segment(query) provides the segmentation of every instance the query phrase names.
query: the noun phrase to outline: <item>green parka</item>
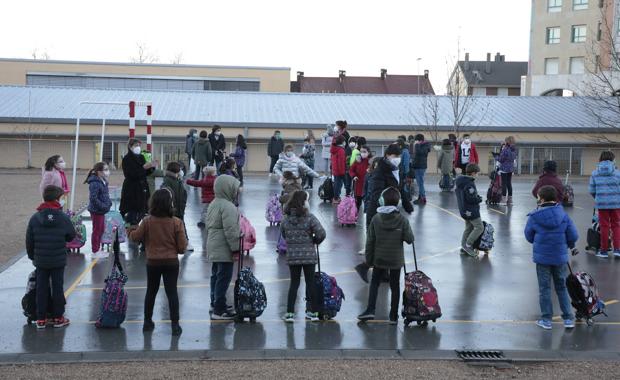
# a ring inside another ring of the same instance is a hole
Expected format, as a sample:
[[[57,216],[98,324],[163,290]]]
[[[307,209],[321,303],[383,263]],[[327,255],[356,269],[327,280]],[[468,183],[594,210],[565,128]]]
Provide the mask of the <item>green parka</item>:
[[[207,240],[207,257],[209,262],[233,262],[232,252],[239,250],[240,236],[239,213],[237,208],[234,203],[238,193],[240,182],[234,177],[227,175],[220,175],[215,181],[214,188],[215,198],[209,205],[206,218]]]
[[[408,219],[401,215],[397,207],[390,206],[386,206],[377,208],[377,214],[373,217],[368,229],[366,245],[366,261],[369,266],[385,269],[401,269],[405,263],[404,258],[403,242],[410,244],[413,242],[414,238]]]

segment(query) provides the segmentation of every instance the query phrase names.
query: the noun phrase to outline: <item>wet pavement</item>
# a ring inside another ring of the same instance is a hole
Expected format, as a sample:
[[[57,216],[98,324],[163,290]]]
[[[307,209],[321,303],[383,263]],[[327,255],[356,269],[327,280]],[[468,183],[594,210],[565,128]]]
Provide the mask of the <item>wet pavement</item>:
[[[389,287],[382,285],[377,306],[377,321],[358,325],[356,317],[366,306],[368,288],[352,269],[364,257],[357,254],[365,242],[363,221],[355,228],[342,228],[336,221],[335,208],[317,198],[316,187],[311,196],[311,207],[329,233],[321,247],[322,270],[336,277],[346,296],[342,309],[335,320],[327,322],[306,322],[303,318],[303,280],[298,294],[296,323],[286,324],[280,319],[285,310],[288,285],[288,269],[284,258],[275,252],[279,228],[269,226],[263,215],[268,195],[280,190],[277,182],[264,175],[247,178],[239,207],[257,229],[257,246],[246,261],[266,287],[269,306],[255,324],[210,321],[208,312],[210,265],[206,262],[203,233],[196,226],[201,209],[199,189],[190,188],[186,219],[190,239],[196,250],[181,260],[179,288],[183,333],[180,338],[171,337],[166,298],[162,288],[158,295],[154,318],[156,325],[154,333],[143,334],[141,330],[145,289],[145,259],[132,253],[123,245],[123,263],[130,280],[126,287],[129,298],[127,320],[120,329],[104,330],[94,328],[103,281],[111,266],[111,259],[92,260],[87,244],[83,254],[71,254],[66,268],[65,283],[68,304],[66,315],[73,321],[68,328],[39,330],[26,324],[20,305],[28,273],[34,269],[26,256],[0,274],[0,354],[26,353],[215,350],[282,350],[282,355],[289,350],[435,350],[471,349],[540,350],[610,352],[620,352],[620,314],[618,277],[620,260],[602,259],[583,253],[572,260],[573,269],[590,272],[599,285],[601,294],[608,303],[608,317],[597,317],[595,326],[580,324],[572,331],[565,331],[558,318],[552,331],[544,331],[533,324],[539,315],[538,296],[535,267],[531,260],[531,247],[523,237],[526,214],[536,206],[530,192],[534,179],[515,179],[515,206],[481,206],[482,218],[495,226],[495,247],[489,255],[477,260],[458,254],[463,222],[459,217],[454,193],[439,193],[436,176],[427,179],[428,205],[416,208],[410,219],[415,236],[420,269],[434,279],[444,317],[425,328],[387,325]],[[567,209],[580,231],[579,249],[584,249],[586,231],[590,223],[593,204],[584,179],[575,183],[576,207]],[[488,179],[480,176],[478,186],[481,193],[487,192]],[[409,268],[414,268],[410,245],[405,250]],[[560,313],[554,296],[554,312]],[[228,297],[232,303],[232,285]]]

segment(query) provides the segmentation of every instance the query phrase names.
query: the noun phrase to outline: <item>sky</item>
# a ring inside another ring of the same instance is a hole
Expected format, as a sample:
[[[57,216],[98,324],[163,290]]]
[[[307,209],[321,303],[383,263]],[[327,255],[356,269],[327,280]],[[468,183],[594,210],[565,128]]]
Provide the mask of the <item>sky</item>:
[[[436,93],[445,93],[448,74],[458,55],[462,58],[469,51],[471,60],[485,60],[487,52],[504,54],[507,60],[528,61],[531,0],[385,0],[381,1],[319,0],[247,0],[204,1],[126,0],[88,1],[64,0],[48,1],[9,0],[3,3],[0,27],[0,58],[31,58],[35,51],[40,58],[45,52],[50,59],[125,62],[137,55],[138,45],[145,46],[148,52],[162,63],[171,63],[178,55],[185,64],[290,67],[293,79],[297,71],[304,71],[306,76],[338,76],[338,70],[346,70],[347,75],[379,76],[380,68],[386,68],[390,74],[414,74],[428,70]]]

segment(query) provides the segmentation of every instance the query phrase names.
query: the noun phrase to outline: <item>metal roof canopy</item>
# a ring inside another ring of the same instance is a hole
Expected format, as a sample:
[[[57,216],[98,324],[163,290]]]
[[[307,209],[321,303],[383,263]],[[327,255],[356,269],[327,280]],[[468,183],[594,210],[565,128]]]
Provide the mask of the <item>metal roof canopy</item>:
[[[0,122],[25,123],[29,122],[50,123],[73,123],[78,113],[77,105],[80,100],[126,102],[138,98],[149,98],[158,110],[157,125],[196,127],[217,124],[225,126],[244,126],[256,128],[322,128],[338,119],[346,119],[350,126],[360,130],[377,129],[395,130],[410,129],[429,129],[424,107],[430,99],[439,103],[438,130],[452,130],[452,109],[449,97],[443,96],[343,94],[289,93],[194,91],[175,91],[22,86],[0,86]],[[489,97],[475,97],[470,113],[476,118],[487,110],[481,123],[474,122],[469,129],[488,131],[554,131],[563,132],[576,131],[583,132],[604,129],[584,106],[584,102],[593,101],[587,98],[493,96]],[[91,109],[87,109],[80,115],[83,123],[97,123],[101,116]],[[126,122],[126,114],[117,111],[107,119],[109,124],[121,124]],[[136,116],[139,120],[147,120],[141,109]],[[33,104],[29,113],[28,104],[29,95]],[[462,130],[468,130],[466,123]]]

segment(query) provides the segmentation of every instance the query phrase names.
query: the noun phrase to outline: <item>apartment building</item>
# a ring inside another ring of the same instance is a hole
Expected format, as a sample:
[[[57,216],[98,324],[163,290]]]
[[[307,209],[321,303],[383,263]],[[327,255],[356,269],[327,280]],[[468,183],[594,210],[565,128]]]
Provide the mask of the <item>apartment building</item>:
[[[527,62],[510,61],[506,61],[504,56],[498,52],[492,61],[491,53],[487,53],[486,61],[471,61],[469,53],[465,53],[465,59],[457,62],[449,79],[447,87],[447,94],[456,95],[493,96],[517,96],[521,95],[521,77],[527,74]]]

